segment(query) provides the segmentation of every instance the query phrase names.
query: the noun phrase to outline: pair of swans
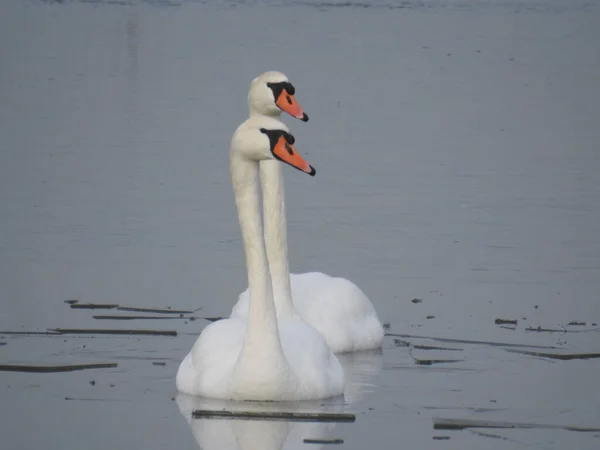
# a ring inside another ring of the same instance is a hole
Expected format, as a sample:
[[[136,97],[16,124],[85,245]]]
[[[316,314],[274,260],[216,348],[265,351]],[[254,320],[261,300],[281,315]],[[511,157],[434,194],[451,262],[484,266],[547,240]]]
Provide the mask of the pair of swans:
[[[240,297],[229,319],[214,322],[205,328],[181,364],[176,377],[177,390],[185,393],[223,399],[277,401],[319,399],[344,394],[344,372],[334,352],[365,350],[382,347],[383,328],[370,301],[352,282],[318,273],[289,276],[285,208],[280,160],[312,176],[316,172],[294,149],[294,138],[278,117],[282,110],[305,122],[309,119],[294,99],[294,88],[285,75],[278,72],[267,72],[252,81],[249,94],[250,117],[238,127],[231,140],[230,155],[230,170],[245,251],[249,288]],[[263,197],[264,238],[261,223],[258,184],[259,173]]]

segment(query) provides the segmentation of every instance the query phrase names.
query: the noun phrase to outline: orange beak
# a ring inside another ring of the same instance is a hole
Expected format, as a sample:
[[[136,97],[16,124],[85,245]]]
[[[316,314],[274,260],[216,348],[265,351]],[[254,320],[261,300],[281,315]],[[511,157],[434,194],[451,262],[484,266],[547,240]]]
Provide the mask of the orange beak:
[[[283,136],[280,136],[272,151],[272,152],[276,158],[290,165],[295,168],[312,176],[315,176],[316,170],[311,166],[298,154],[293,145],[289,144]]]
[[[305,122],[308,121],[308,117],[303,111],[296,101],[293,95],[289,94],[286,89],[283,89],[276,101],[276,105],[283,111],[287,113],[293,117],[301,120]]]

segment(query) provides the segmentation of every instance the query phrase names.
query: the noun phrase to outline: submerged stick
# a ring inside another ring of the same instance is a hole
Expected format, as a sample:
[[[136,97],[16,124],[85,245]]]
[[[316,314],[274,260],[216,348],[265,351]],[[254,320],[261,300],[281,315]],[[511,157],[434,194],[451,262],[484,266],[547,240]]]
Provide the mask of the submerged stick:
[[[210,410],[193,410],[192,415],[193,419],[208,418],[250,419],[261,420],[277,420],[294,421],[317,422],[355,422],[355,415],[347,413],[310,413],[288,412],[247,411]]]
[[[341,439],[315,439],[305,438],[304,440],[303,438],[303,443],[308,444],[324,444],[322,445],[329,444],[343,444],[345,440]]]
[[[93,318],[97,320],[159,320],[178,319],[195,320],[195,317],[183,316],[182,317],[176,316],[142,316],[120,315],[94,315]]]
[[[116,363],[99,363],[95,364],[84,364],[74,365],[52,366],[17,365],[0,365],[0,371],[26,372],[29,373],[45,373],[66,372],[92,369],[111,368],[115,368],[119,365]]]
[[[548,358],[553,359],[564,360],[587,359],[591,359],[600,358],[600,353],[576,353],[574,354],[556,353],[536,352],[510,349],[505,349],[509,352],[532,356]]]
[[[91,334],[124,335],[139,335],[162,336],[177,336],[177,331],[165,330],[135,330],[113,329],[74,329],[57,328],[49,330],[62,334]]]
[[[504,347],[515,347],[530,348],[553,349],[557,349],[560,347],[534,345],[505,343],[499,342],[487,341],[469,340],[463,339],[445,338],[429,336],[424,336],[404,334],[387,333],[384,335],[389,336],[406,338],[423,339],[429,339],[444,342],[457,343],[486,345]]]
[[[412,348],[422,350],[434,350],[455,351],[463,351],[463,349],[459,348],[451,348],[434,346],[420,345],[412,345]]]
[[[77,303],[75,304],[71,304],[70,307],[72,309],[113,309],[118,307],[120,305],[116,304],[81,304]]]
[[[58,335],[62,334],[54,331],[6,331],[0,331],[0,335],[25,335],[23,336],[30,335],[39,335],[56,336],[60,336]]]
[[[199,309],[193,311],[183,310],[164,309],[148,308],[129,307],[123,306],[118,306],[116,309],[120,311],[138,312],[151,313],[176,314],[192,314]]]
[[[430,365],[444,363],[449,363],[464,362],[464,360],[458,359],[418,359],[413,357],[415,364],[420,365]]]
[[[582,330],[569,330],[565,328],[558,329],[544,328],[540,326],[536,327],[527,327],[524,331],[535,332],[558,333],[579,333],[591,331],[598,331],[598,328],[594,328]]]
[[[495,320],[495,324],[500,325],[517,325],[518,321],[514,319],[508,319],[496,318]]]
[[[600,432],[600,427],[587,427],[575,426],[557,425],[539,424],[512,422],[491,421],[483,420],[455,419],[434,418],[433,423],[434,421],[433,428],[439,430],[461,430],[469,428],[498,428],[508,429],[512,428],[527,429],[560,429],[569,431],[588,432]]]

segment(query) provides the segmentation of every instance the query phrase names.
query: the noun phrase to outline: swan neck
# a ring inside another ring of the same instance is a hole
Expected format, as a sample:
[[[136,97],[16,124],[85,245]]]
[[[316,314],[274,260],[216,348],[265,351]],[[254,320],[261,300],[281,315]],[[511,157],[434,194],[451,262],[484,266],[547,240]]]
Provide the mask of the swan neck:
[[[267,255],[271,275],[274,298],[278,317],[291,317],[294,313],[290,281],[287,236],[287,225],[285,209],[285,192],[282,165],[277,161],[261,161],[260,166],[260,172],[263,195],[263,211],[264,231]]]
[[[258,176],[258,163],[232,154],[230,160],[230,170],[242,236],[245,255],[250,293],[249,312],[246,335],[238,364],[244,365],[243,360],[247,360],[248,364],[256,364],[257,359],[272,361],[284,357],[280,341],[275,306],[273,300],[272,290],[263,240],[263,235],[259,207]]]
[[[249,105],[249,116],[250,118],[254,117],[265,116],[269,117],[278,118],[281,116],[281,112],[279,110],[269,111],[263,110],[255,105],[254,103],[250,101],[248,107]]]

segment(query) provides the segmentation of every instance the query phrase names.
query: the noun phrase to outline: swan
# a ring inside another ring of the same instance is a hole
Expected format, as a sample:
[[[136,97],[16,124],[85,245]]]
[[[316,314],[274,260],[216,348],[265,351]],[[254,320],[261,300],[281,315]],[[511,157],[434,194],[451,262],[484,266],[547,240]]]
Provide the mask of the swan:
[[[181,363],[176,376],[176,387],[181,393],[221,399],[271,401],[306,400],[334,397],[344,394],[344,373],[341,365],[320,334],[296,315],[283,320],[277,319],[262,232],[257,181],[260,160],[280,160],[312,176],[316,172],[293,148],[294,139],[285,125],[274,118],[259,116],[250,118],[237,128],[231,140],[230,155],[230,171],[243,241],[250,291],[248,320],[232,318],[214,322],[205,328]],[[274,207],[265,202],[263,208],[268,212]]]
[[[349,280],[317,272],[290,275],[288,265],[283,178],[280,165],[276,161],[262,160],[260,164],[260,174],[264,184],[263,195],[264,203],[271,203],[276,207],[264,211],[265,240],[278,318],[292,317],[296,312],[310,325],[318,330],[335,353],[352,352],[382,348],[384,329],[370,300],[358,286]],[[308,118],[294,98],[295,88],[282,72],[270,71],[262,74],[251,82],[248,97],[250,118],[265,116],[278,118],[283,111],[294,117],[306,122]],[[241,293],[229,317],[243,319],[248,316],[249,289]]]

